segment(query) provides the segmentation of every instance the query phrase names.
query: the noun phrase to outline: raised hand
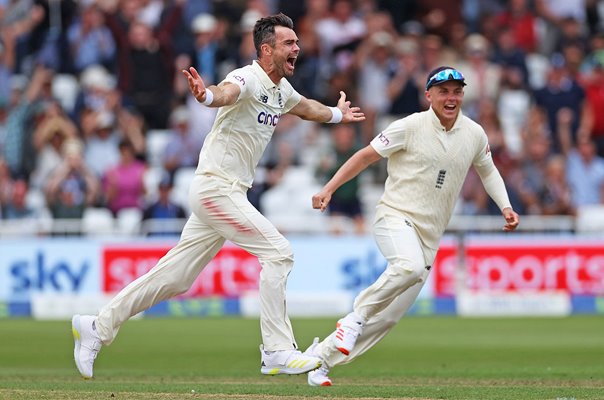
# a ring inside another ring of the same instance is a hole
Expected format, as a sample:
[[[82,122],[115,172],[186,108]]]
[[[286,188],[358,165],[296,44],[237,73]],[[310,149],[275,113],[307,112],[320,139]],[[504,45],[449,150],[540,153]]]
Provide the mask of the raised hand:
[[[338,101],[337,106],[342,112],[342,123],[356,122],[365,121],[365,114],[361,111],[359,107],[350,107],[350,101],[346,101],[346,95],[344,91],[340,91],[340,97]]]
[[[187,77],[189,85],[190,90],[193,95],[199,103],[205,101],[206,97],[206,87],[201,77],[194,67],[189,67],[189,70],[184,69],[182,70],[183,74]]]

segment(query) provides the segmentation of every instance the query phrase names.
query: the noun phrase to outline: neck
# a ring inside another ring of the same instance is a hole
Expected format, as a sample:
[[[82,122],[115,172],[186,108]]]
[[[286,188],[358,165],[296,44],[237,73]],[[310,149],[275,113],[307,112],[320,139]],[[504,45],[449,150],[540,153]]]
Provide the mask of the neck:
[[[275,68],[275,67],[274,63],[270,60],[265,58],[261,59],[256,60],[260,66],[265,72],[271,80],[273,83],[278,84],[282,78],[278,73]]]

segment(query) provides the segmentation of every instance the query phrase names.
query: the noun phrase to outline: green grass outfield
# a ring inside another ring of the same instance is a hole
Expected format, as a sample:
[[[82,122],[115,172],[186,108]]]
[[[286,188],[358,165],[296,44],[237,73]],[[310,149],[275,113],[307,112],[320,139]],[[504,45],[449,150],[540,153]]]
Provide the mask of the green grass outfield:
[[[555,400],[604,399],[604,316],[579,316],[570,318],[508,319],[476,319],[445,317],[410,317],[403,319],[381,343],[353,363],[335,368],[331,375],[335,386],[319,388],[307,386],[306,376],[262,376],[259,371],[259,326],[257,320],[235,318],[223,319],[151,319],[127,322],[112,346],[103,348],[95,365],[95,379],[82,380],[73,365],[70,322],[38,322],[26,319],[0,320],[0,399],[97,399],[114,400],[137,399],[208,399],[393,398],[416,399],[551,399]],[[325,336],[334,325],[335,319],[294,319],[293,323],[301,349],[305,349],[316,335]]]

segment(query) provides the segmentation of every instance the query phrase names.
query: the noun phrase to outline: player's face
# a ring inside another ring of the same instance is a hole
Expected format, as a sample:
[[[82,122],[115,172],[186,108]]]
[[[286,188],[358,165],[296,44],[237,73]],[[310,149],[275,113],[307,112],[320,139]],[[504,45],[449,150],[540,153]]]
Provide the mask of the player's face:
[[[462,84],[455,81],[451,81],[432,86],[426,93],[426,97],[430,103],[435,113],[444,127],[448,129],[451,129],[455,122],[461,108],[464,93]]]
[[[275,30],[276,41],[274,49],[273,47],[272,59],[276,72],[283,77],[289,77],[293,75],[297,59],[300,49],[298,45],[299,40],[294,31],[286,27],[276,25]]]

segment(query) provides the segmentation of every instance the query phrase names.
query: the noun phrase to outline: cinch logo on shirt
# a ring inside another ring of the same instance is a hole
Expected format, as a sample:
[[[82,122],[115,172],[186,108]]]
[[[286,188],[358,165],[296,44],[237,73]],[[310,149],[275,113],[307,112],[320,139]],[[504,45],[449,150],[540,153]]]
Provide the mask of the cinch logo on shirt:
[[[245,79],[242,77],[238,75],[234,75],[233,78],[240,82],[243,85],[245,85]]]
[[[388,146],[390,144],[390,140],[382,133],[381,132],[378,136],[378,139],[384,144],[382,145]]]
[[[269,113],[265,113],[264,111],[260,113],[259,112],[257,119],[258,123],[266,125],[269,125],[276,126],[278,122],[281,115],[282,114],[273,115]]]

